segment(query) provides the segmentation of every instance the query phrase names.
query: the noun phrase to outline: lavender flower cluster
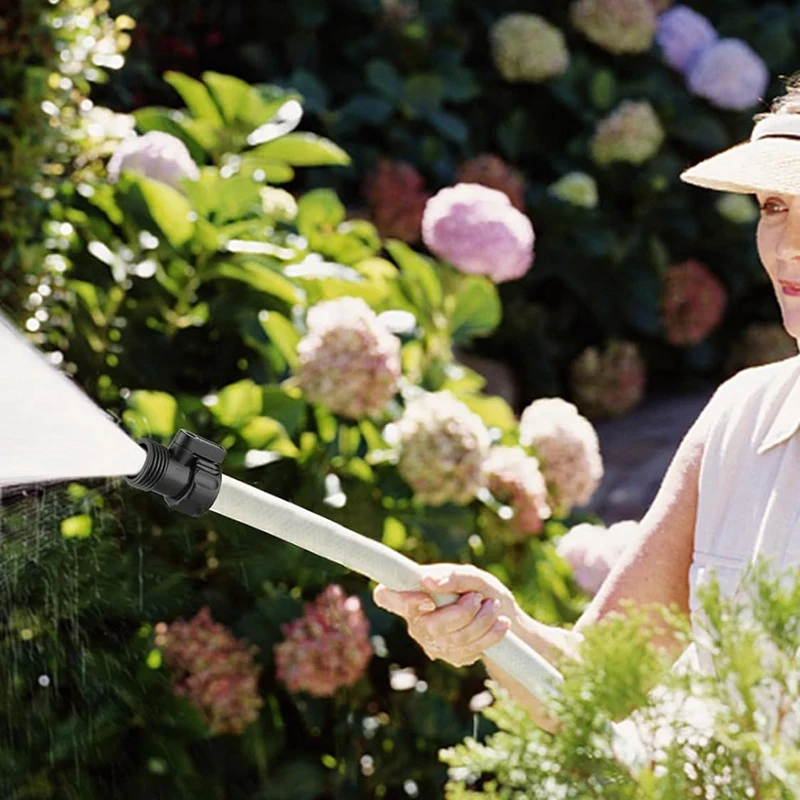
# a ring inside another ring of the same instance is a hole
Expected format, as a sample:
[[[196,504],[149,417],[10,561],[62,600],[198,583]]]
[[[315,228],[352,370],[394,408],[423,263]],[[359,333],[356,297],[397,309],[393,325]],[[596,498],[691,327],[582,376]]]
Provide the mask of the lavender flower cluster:
[[[768,70],[760,56],[743,40],[732,38],[720,39],[714,27],[707,18],[684,5],[676,5],[659,16],[657,21],[656,38],[666,63],[684,76],[689,91],[720,108],[730,110],[745,110],[755,105],[763,96],[769,80]]]

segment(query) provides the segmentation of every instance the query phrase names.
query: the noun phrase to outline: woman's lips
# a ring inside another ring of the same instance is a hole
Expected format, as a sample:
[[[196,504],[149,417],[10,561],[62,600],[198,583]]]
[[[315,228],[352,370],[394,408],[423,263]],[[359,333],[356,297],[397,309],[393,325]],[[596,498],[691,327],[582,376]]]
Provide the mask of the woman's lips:
[[[793,282],[781,280],[779,282],[784,295],[796,297],[800,297],[800,282]]]

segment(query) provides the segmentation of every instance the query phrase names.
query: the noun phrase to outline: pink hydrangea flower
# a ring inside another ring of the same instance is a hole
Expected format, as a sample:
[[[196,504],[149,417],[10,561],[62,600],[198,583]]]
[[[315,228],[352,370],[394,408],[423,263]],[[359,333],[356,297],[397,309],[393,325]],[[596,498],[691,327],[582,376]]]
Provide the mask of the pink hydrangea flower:
[[[522,412],[519,425],[520,443],[525,447],[531,447],[539,458],[542,470],[551,492],[550,505],[563,514],[569,513],[573,506],[587,505],[603,477],[603,467],[597,434],[590,421],[580,415],[576,406],[559,398],[543,398],[534,401]]]
[[[651,47],[656,29],[656,11],[649,0],[576,0],[570,10],[571,18],[575,27],[585,35],[588,39],[609,52],[617,54],[646,52]]]
[[[575,526],[559,539],[556,546],[556,553],[570,565],[577,583],[584,592],[591,596],[595,595],[620,557],[639,532],[639,525],[635,520],[618,522],[607,529],[603,526],[584,523]]]
[[[600,165],[621,161],[637,164],[641,164],[653,157],[658,151],[665,138],[665,134],[655,110],[649,102],[624,100],[612,112],[598,123],[590,144],[590,149],[593,160]]]
[[[180,190],[182,180],[198,180],[199,170],[184,142],[171,135],[160,131],[150,131],[141,136],[129,137],[121,142],[110,159],[107,168],[109,180],[115,183],[123,170],[132,171]]]
[[[495,66],[503,77],[509,82],[541,82],[560,75],[566,71],[570,59],[563,33],[542,16],[526,12],[516,12],[505,15],[496,21],[490,31],[490,40]]]
[[[505,193],[511,202],[518,210],[523,211],[525,204],[524,199],[525,181],[521,173],[509,165],[499,157],[492,154],[484,153],[462,163],[456,171],[456,180],[460,183],[470,183],[479,184]]]
[[[274,648],[277,676],[292,693],[305,692],[317,697],[330,697],[341,687],[351,687],[362,677],[373,654],[369,638],[369,624],[357,596],[346,596],[341,586],[333,584],[328,586],[313,602],[305,605],[305,614],[301,617],[280,627],[286,639]]]
[[[338,414],[353,419],[382,412],[397,392],[401,375],[400,342],[387,328],[362,298],[344,297],[316,304],[307,313],[308,332],[297,345],[298,364],[294,380],[312,402],[323,404]]]
[[[539,534],[542,530],[544,521],[553,514],[549,504],[547,487],[537,459],[528,455],[526,451],[519,447],[495,446],[491,450],[484,466],[487,487],[494,497],[511,508],[514,513],[511,523],[512,530],[521,535]]]
[[[402,417],[387,430],[387,439],[397,442],[399,472],[421,501],[432,506],[438,506],[448,502],[463,504],[469,503],[484,481],[484,463],[489,452],[490,438],[482,419],[447,391],[425,393],[409,401]]]
[[[204,606],[190,622],[180,619],[168,624],[160,621],[155,628],[155,642],[171,672],[175,693],[185,698],[202,713],[211,734],[238,734],[258,718],[259,710],[263,704],[258,692],[258,683],[261,667],[254,663],[256,648],[236,639],[223,625],[214,622],[208,608]]]
[[[477,184],[461,183],[441,190],[428,201],[423,217],[422,228],[423,240],[430,251],[464,273],[486,275],[497,283],[522,277],[532,265],[534,256],[534,231],[530,220],[513,206],[505,193]]]
[[[692,63],[686,75],[687,86],[692,93],[706,99],[714,105],[722,109],[739,111],[753,107],[763,98],[769,82],[769,72],[764,62],[752,48],[740,39],[722,39],[703,50]]]
[[[426,203],[430,195],[424,188],[424,180],[413,165],[403,162],[393,162],[383,158],[366,179],[362,190],[368,204],[371,218],[383,238],[395,238],[414,245],[420,240],[422,219]]]
[[[581,412],[590,418],[623,415],[638,405],[642,400],[646,384],[646,366],[635,343],[612,340],[602,352],[596,347],[588,347],[571,366],[571,387],[575,401]]]
[[[681,264],[670,266],[664,280],[661,302],[661,318],[667,341],[676,346],[688,346],[697,344],[707,337],[719,324],[722,319],[727,301],[727,295],[724,285],[704,264],[695,259],[690,259]]]

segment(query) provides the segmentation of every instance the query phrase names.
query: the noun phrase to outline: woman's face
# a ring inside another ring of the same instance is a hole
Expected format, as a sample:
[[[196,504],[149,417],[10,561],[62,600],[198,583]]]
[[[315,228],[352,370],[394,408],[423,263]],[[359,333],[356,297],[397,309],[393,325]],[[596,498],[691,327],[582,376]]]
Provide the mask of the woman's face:
[[[786,195],[773,193],[759,192],[757,198],[761,211],[757,232],[757,245],[761,261],[769,276],[782,311],[784,326],[789,334],[796,339],[800,339],[800,195]]]

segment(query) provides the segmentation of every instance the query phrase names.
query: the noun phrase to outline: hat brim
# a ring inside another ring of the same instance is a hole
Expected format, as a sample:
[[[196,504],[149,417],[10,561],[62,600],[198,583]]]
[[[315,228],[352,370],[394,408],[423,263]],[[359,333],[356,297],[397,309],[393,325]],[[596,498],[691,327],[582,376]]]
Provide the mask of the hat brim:
[[[800,140],[775,137],[749,141],[730,148],[684,171],[680,177],[684,182],[702,187],[726,192],[751,194],[759,192],[774,192],[779,194],[800,195]]]

